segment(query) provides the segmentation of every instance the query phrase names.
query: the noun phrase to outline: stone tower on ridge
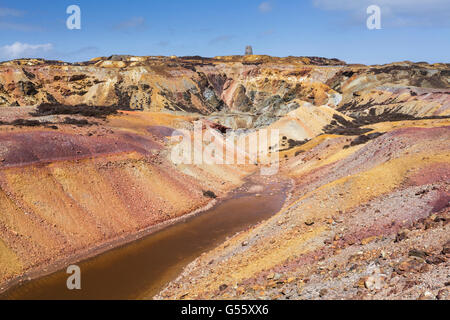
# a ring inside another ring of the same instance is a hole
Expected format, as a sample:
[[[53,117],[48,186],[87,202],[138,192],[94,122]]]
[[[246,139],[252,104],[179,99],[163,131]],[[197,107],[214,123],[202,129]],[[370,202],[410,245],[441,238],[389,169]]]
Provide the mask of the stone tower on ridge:
[[[253,50],[252,46],[248,45],[247,47],[246,45],[245,54],[246,55],[253,55]]]

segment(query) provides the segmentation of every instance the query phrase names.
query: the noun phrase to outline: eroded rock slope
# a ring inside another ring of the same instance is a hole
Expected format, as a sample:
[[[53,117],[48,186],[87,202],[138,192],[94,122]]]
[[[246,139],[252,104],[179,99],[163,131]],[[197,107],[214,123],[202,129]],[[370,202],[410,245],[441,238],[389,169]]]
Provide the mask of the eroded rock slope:
[[[230,239],[226,243],[192,263],[179,278],[171,283],[157,298],[321,299],[352,298],[448,298],[449,270],[448,206],[450,198],[450,69],[450,65],[403,62],[380,66],[349,65],[335,59],[297,57],[279,58],[260,56],[201,58],[111,56],[76,64],[39,60],[17,60],[0,63],[0,282],[5,286],[31,271],[49,267],[57,260],[74,261],[80,253],[111,244],[204,206],[211,201],[210,194],[220,196],[243,183],[244,177],[258,170],[258,164],[239,166],[174,164],[170,157],[172,146],[168,137],[179,129],[192,130],[195,119],[223,132],[227,129],[247,129],[243,137],[267,128],[280,130],[279,141],[270,146],[270,152],[280,152],[280,174],[294,180],[290,200],[277,216]]]

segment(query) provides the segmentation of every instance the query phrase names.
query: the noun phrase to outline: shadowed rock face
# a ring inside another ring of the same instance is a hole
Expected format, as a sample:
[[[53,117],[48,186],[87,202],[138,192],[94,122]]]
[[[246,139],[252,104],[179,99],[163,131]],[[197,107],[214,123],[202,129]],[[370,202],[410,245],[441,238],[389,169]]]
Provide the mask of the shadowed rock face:
[[[0,64],[0,106],[23,106],[45,104],[108,106],[126,109],[154,111],[181,111],[209,115],[213,113],[221,113],[216,120],[223,124],[232,122],[230,127],[241,127],[243,122],[247,128],[268,125],[298,107],[298,101],[311,103],[316,106],[328,105],[348,115],[359,116],[372,113],[379,114],[386,111],[421,116],[449,115],[449,89],[450,69],[447,64],[416,64],[408,62],[381,66],[359,66],[347,65],[339,60],[311,57],[297,57],[279,58],[252,55],[209,58],[193,57],[178,58],[117,56],[94,59],[88,62],[75,64],[37,60],[16,60]],[[235,122],[236,116],[226,116],[234,113],[248,113],[242,118],[247,120]]]
[[[100,106],[112,106],[140,110],[158,111],[162,110],[196,112],[203,114],[209,114],[223,109],[241,111],[248,111],[250,104],[256,110],[268,104],[268,100],[274,95],[280,82],[292,72],[307,65],[343,65],[340,61],[321,58],[275,58],[264,56],[204,58],[198,57],[172,58],[152,57],[113,56],[108,58],[98,58],[86,63],[76,64],[59,63],[39,60],[17,60],[0,64],[0,106],[18,105],[23,106],[46,103],[68,105],[86,104]],[[295,86],[299,79],[292,79],[282,87],[279,95],[283,96],[291,89],[290,95],[286,100],[291,100],[306,92],[294,92]],[[311,68],[306,68],[302,73],[308,73]]]

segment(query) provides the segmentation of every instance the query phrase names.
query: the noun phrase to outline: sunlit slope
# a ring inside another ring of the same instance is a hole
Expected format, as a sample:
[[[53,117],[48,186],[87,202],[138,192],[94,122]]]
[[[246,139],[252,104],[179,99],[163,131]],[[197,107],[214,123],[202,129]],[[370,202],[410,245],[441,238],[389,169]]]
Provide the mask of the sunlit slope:
[[[406,127],[393,130],[365,144],[343,149],[354,138],[335,136],[321,136],[300,147],[302,152],[288,160],[283,168],[285,174],[291,177],[296,183],[290,203],[276,216],[249,231],[241,233],[207,255],[200,258],[187,268],[182,276],[161,293],[160,298],[237,298],[241,299],[270,298],[313,298],[342,298],[363,297],[371,291],[357,286],[360,279],[372,274],[370,265],[379,258],[383,249],[386,263],[381,263],[388,278],[408,256],[408,249],[428,246],[427,251],[439,253],[448,238],[448,225],[435,223],[426,229],[422,229],[407,243],[393,243],[401,229],[416,228],[419,222],[433,214],[448,218],[448,204],[450,200],[450,127],[447,121],[436,121],[428,127],[416,128],[405,123],[397,125]],[[445,272],[448,262],[435,265],[431,264],[426,272]],[[355,270],[351,269],[352,256],[359,252],[363,255]],[[418,293],[405,291],[403,297],[412,296],[417,298]],[[430,276],[425,282],[439,281],[439,276],[434,279]],[[384,291],[377,297],[388,297],[388,291]],[[378,291],[389,285],[387,280]]]

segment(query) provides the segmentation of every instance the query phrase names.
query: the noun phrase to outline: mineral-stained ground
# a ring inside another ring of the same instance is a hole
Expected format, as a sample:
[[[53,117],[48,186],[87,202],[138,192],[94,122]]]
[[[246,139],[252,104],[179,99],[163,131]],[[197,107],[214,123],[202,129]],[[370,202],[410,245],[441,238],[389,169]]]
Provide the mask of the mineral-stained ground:
[[[270,146],[270,152],[279,152],[281,161],[278,175],[291,180],[293,186],[284,209],[272,218],[230,238],[225,243],[194,261],[155,298],[168,299],[449,299],[450,269],[449,199],[450,195],[450,65],[404,62],[378,66],[350,65],[338,60],[312,57],[276,57],[250,55],[208,58],[110,56],[74,64],[36,59],[18,60],[0,63],[0,289],[5,289],[23,276],[51,268],[59,261],[73,262],[91,252],[126,240],[130,236],[175,219],[205,206],[243,184],[247,176],[259,172],[261,163],[243,165],[181,164],[172,162],[173,142],[169,137],[179,130],[193,130],[195,120],[219,131],[245,129],[244,136],[267,128],[280,130],[279,142]]]

